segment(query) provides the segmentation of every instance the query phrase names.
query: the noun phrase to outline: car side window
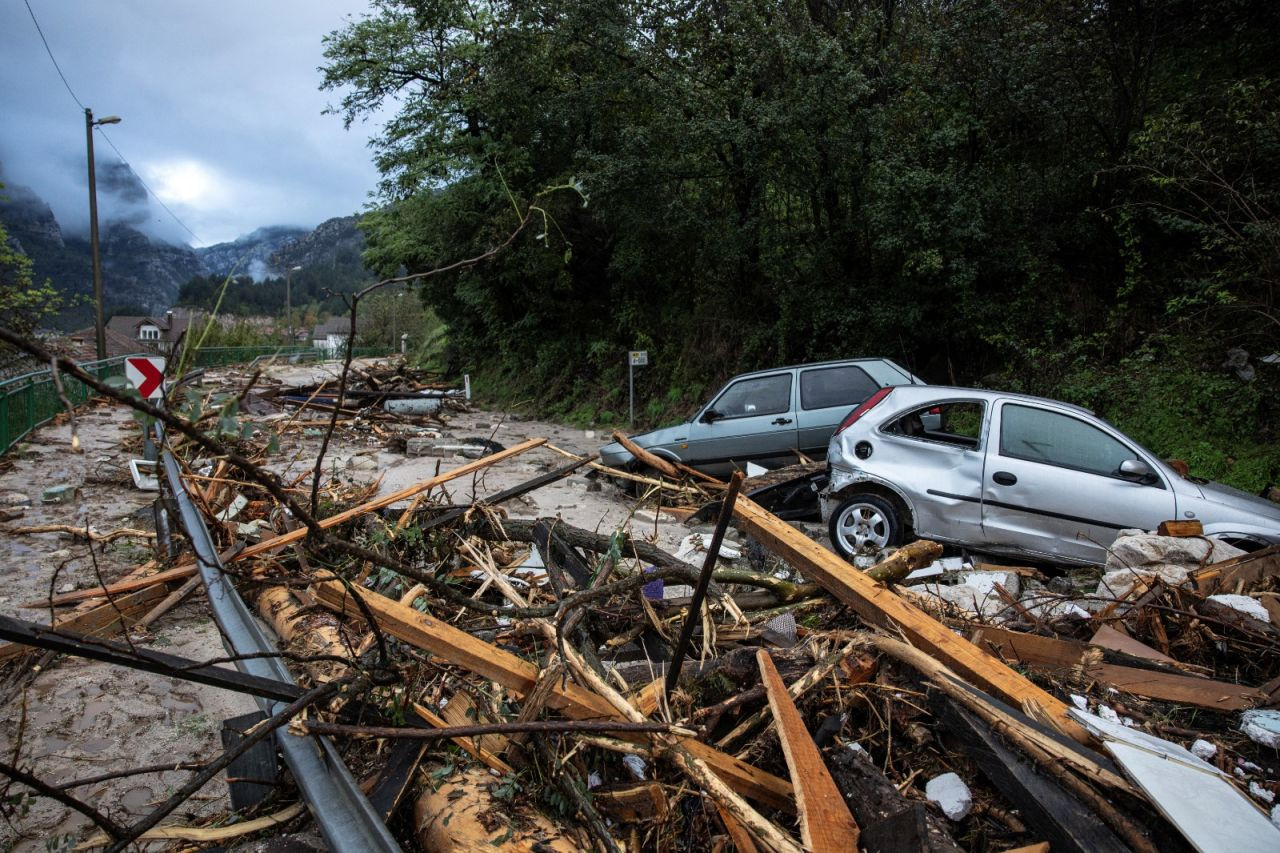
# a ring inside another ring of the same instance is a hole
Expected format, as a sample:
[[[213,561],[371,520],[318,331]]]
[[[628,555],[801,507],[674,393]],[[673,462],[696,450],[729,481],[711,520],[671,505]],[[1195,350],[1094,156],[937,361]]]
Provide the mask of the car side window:
[[[974,450],[979,446],[986,404],[979,401],[951,401],[922,407],[905,414],[883,427],[884,432],[905,437],[952,445]]]
[[[851,365],[804,370],[800,375],[800,398],[802,408],[806,410],[856,406],[864,401],[880,387],[863,369]]]
[[[1004,456],[1045,463],[1108,476],[1116,475],[1122,462],[1138,457],[1133,450],[1101,430],[1077,418],[1043,409],[1006,403],[1002,410],[1000,444],[1000,454]]]
[[[792,377],[790,373],[746,379],[733,383],[717,400],[711,407],[721,418],[728,418],[785,413],[790,410]]]

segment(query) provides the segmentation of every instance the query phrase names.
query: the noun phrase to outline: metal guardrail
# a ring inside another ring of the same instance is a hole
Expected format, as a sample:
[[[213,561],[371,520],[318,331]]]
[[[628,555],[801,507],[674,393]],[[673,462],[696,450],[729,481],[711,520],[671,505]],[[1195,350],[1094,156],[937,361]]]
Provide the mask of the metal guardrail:
[[[401,849],[359,787],[329,739],[316,735],[298,736],[282,731],[274,736],[295,781],[328,846],[338,853],[391,853]],[[274,654],[278,650],[250,614],[247,606],[225,574],[203,516],[191,500],[174,457],[166,448],[161,454],[166,476],[178,507],[181,521],[192,546],[213,614],[231,655]],[[279,657],[237,658],[235,667],[245,673],[292,684],[296,683]],[[287,702],[259,697],[255,700],[269,718],[287,706]],[[158,445],[164,447],[162,427],[156,424]]]
[[[60,399],[50,371],[46,369],[18,376],[0,382],[0,454],[4,453],[34,429],[50,420],[65,407]],[[123,376],[126,355],[99,361],[83,362],[79,365],[87,372],[102,380],[115,376]],[[82,404],[94,396],[90,388],[64,373],[61,378],[66,397],[74,407]]]
[[[329,349],[310,346],[265,345],[242,347],[203,347],[196,351],[187,367],[215,367],[253,362],[265,359],[293,362],[307,360],[340,358],[346,354],[342,348]],[[354,358],[387,356],[397,352],[393,347],[355,347]]]

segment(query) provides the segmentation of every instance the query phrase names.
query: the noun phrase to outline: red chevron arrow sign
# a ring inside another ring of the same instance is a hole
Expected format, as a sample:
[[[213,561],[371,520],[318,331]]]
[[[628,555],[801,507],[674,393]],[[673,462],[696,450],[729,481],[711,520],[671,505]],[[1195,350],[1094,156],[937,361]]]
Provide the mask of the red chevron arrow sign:
[[[155,399],[163,396],[163,388],[164,372],[166,360],[162,357],[128,357],[126,361],[126,377],[144,399]]]

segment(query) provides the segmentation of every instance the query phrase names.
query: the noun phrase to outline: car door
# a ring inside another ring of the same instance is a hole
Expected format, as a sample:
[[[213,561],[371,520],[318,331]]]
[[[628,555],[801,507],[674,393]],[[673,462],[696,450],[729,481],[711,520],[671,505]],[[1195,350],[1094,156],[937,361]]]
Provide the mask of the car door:
[[[852,410],[882,386],[860,366],[851,364],[807,368],[799,370],[799,406],[797,410],[797,440],[799,449],[812,459],[825,458],[830,437],[840,422]]]
[[[983,534],[989,544],[1013,547],[1041,554],[1101,562],[1119,530],[1129,528],[1154,529],[1161,521],[1175,517],[1175,496],[1147,455],[1098,419],[1026,401],[998,401],[988,443],[983,485]],[[1124,478],[1118,473],[1121,462],[1138,459],[1157,471],[1147,484]]]
[[[980,400],[957,398],[941,398],[899,413],[878,428],[882,440],[869,450],[863,464],[878,478],[893,484],[905,495],[912,508],[916,536],[965,543],[980,541],[982,534],[981,494],[984,459],[982,442],[987,404]]]
[[[691,464],[714,474],[725,474],[750,462],[767,467],[777,467],[797,461],[794,453],[797,435],[793,370],[736,379],[725,387],[690,426],[688,456]]]

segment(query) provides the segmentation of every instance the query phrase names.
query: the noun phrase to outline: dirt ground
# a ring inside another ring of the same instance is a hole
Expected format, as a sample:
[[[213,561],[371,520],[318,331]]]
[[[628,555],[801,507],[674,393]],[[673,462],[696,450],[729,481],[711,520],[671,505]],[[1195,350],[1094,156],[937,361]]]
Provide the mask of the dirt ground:
[[[0,753],[4,760],[30,769],[51,784],[141,765],[206,760],[220,752],[219,732],[223,719],[256,710],[252,699],[225,691],[79,659],[59,657],[0,710]],[[59,534],[13,534],[12,527],[55,523],[92,526],[103,533],[121,527],[152,529],[151,505],[156,493],[137,491],[128,475],[128,459],[141,455],[138,425],[124,407],[100,403],[87,407],[78,418],[83,451],[73,454],[67,425],[43,427],[7,457],[0,474],[0,502],[22,502],[9,493],[25,494],[32,502],[21,517],[0,526],[1,613],[47,624],[49,612],[19,607],[24,602],[47,598],[49,592],[92,586],[98,583],[87,543]],[[578,527],[608,532],[625,525],[673,553],[690,529],[666,516],[640,511],[610,484],[598,489],[581,471],[506,505],[511,517],[558,517]],[[341,439],[332,444],[326,468],[357,483],[381,478],[379,494],[387,494],[467,462],[459,457],[409,456],[384,450],[382,440]],[[542,437],[572,453],[594,452],[607,438],[602,434],[490,412],[449,414],[441,442],[482,437],[509,447],[531,437]],[[224,654],[217,628],[201,591],[133,639],[140,644],[198,660]],[[12,824],[0,824],[0,844],[15,850],[61,849],[85,838],[90,824],[81,815],[50,800],[36,797]],[[181,771],[106,782],[76,793],[122,823],[142,816],[188,776]],[[448,486],[449,501],[462,502],[492,494],[566,463],[563,456],[539,447]],[[150,544],[139,540],[95,547],[99,572],[109,583],[151,557]],[[290,477],[312,468],[319,438],[299,435],[283,440],[271,467]],[[225,782],[215,780],[170,819],[183,822],[228,808]],[[267,376],[290,384],[316,381],[336,365],[275,368]],[[63,483],[80,487],[78,499],[67,503],[41,504],[43,490]],[[21,664],[5,663],[0,689],[39,655],[27,655]],[[209,372],[206,386],[229,385],[239,378],[231,371]]]

